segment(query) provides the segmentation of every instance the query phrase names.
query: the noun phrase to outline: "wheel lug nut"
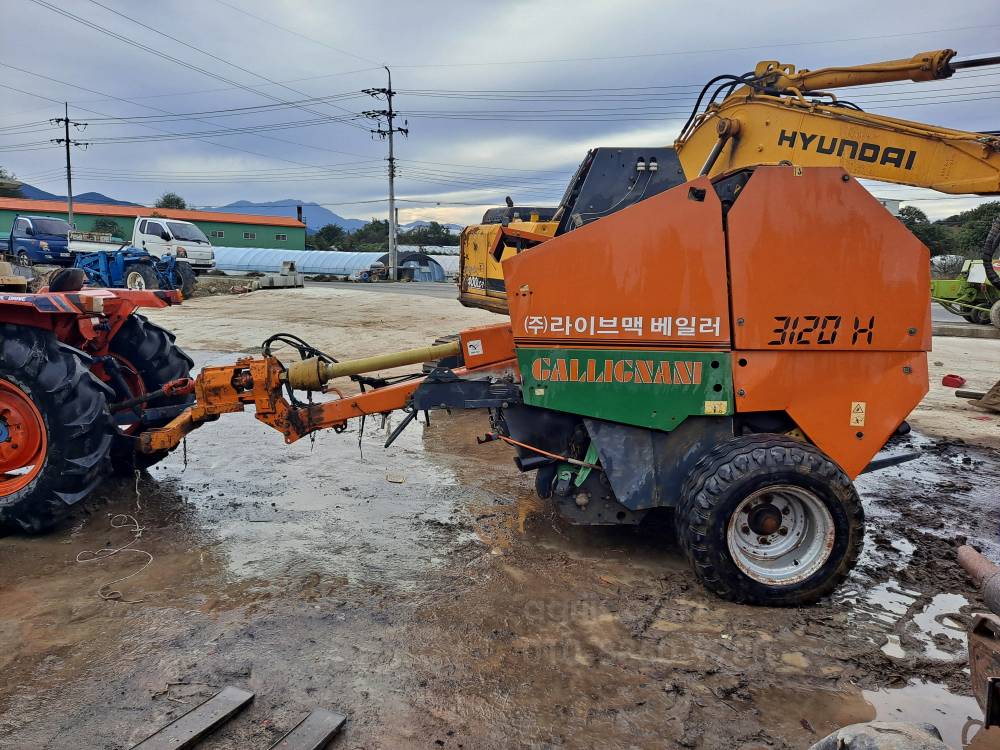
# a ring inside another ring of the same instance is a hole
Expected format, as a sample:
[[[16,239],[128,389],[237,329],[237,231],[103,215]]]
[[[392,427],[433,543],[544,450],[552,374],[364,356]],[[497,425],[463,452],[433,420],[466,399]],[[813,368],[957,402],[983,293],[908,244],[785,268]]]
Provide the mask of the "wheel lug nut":
[[[787,506],[782,509],[782,514],[786,516],[790,514],[790,507]]]
[[[769,541],[767,537],[766,537],[761,536],[758,540],[761,545],[765,545],[769,544]]]
[[[741,528],[741,532],[744,534],[748,534],[750,531],[750,529],[748,525],[744,524]]]
[[[788,534],[788,529],[785,527],[781,527],[778,532],[780,535],[784,536]]]

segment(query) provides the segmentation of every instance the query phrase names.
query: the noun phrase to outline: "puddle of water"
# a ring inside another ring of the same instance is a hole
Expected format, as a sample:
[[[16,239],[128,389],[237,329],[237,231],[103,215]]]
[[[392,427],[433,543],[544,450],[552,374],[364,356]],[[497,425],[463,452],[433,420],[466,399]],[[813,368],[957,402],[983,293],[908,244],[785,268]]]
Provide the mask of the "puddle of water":
[[[903,554],[904,558],[900,567],[905,567],[916,548],[916,546],[908,540],[904,538],[898,538],[891,541],[891,546]]]
[[[934,635],[940,635],[964,640],[964,632],[959,624],[946,616],[952,613],[956,613],[964,606],[968,606],[968,600],[962,595],[947,593],[935,595],[922,611],[914,615],[913,622],[919,630],[917,637],[923,642],[925,655],[930,658],[948,661],[964,659],[964,650],[953,653],[940,649],[934,641]]]
[[[859,691],[796,690],[789,688],[776,688],[753,694],[754,704],[761,712],[761,722],[775,733],[785,738],[792,746],[805,748],[831,733],[844,726],[871,721],[876,717],[875,709]]]
[[[880,648],[884,653],[892,658],[902,659],[906,655],[905,651],[902,647],[899,636],[895,634],[888,634],[886,643]]]
[[[856,605],[856,611],[866,613],[884,625],[892,627],[904,616],[919,596],[919,592],[910,591],[903,588],[894,579],[873,587],[862,595]]]
[[[1000,728],[982,732],[980,721],[983,715],[973,697],[953,695],[943,684],[915,681],[903,688],[872,691],[794,690],[790,688],[775,688],[754,694],[754,705],[760,710],[763,723],[798,747],[807,747],[827,735],[844,726],[872,721],[891,722],[930,723],[937,727],[947,745],[954,750],[1000,750]]]
[[[1000,748],[1000,731],[992,730],[976,739],[972,737],[980,727],[977,723],[983,717],[975,698],[968,696],[958,696],[949,692],[945,686],[937,683],[913,681],[904,688],[863,692],[864,697],[874,709],[879,721],[930,723],[938,728],[946,744],[953,748]],[[963,744],[963,733],[967,734],[971,743]]]
[[[965,651],[949,652],[939,647],[934,639],[938,634],[964,641],[965,631],[960,622],[948,616],[968,605],[968,600],[960,594],[943,593],[937,595],[918,612],[912,614],[911,621],[915,629],[914,636],[923,644],[922,656],[943,661],[953,661],[962,659]],[[854,606],[851,617],[857,617],[858,613],[865,613],[889,629],[895,628],[911,609],[920,596],[918,592],[902,588],[896,580],[890,580],[874,587],[859,597],[848,599]],[[897,633],[885,632],[885,642],[880,646],[883,653],[893,658],[904,659],[907,654]]]

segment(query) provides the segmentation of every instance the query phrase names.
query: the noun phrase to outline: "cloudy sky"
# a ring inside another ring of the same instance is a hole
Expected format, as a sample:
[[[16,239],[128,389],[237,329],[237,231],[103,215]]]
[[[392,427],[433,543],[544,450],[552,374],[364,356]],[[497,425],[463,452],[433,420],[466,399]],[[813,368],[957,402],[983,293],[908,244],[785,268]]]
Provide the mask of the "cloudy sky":
[[[597,145],[669,145],[683,122],[702,83],[718,73],[746,73],[762,58],[813,68],[907,57],[924,50],[951,47],[963,56],[993,53],[999,49],[1000,5],[994,0],[958,0],[948,3],[881,2],[800,3],[782,0],[747,3],[639,0],[551,2],[336,2],[317,0],[168,0],[146,4],[121,0],[2,0],[0,31],[0,164],[30,184],[64,194],[63,150],[47,141],[61,134],[46,120],[62,115],[62,101],[69,101],[71,119],[89,124],[72,135],[90,146],[74,148],[74,192],[95,191],[139,202],[151,202],[169,188],[199,207],[240,200],[313,200],[349,218],[386,215],[386,144],[368,131],[376,124],[361,113],[386,106],[362,91],[387,85],[383,65],[391,66],[400,126],[409,128],[409,137],[397,139],[401,219],[424,218],[469,223],[510,193],[519,203],[554,204],[588,148]],[[958,74],[949,81],[884,85],[855,97],[867,110],[968,130],[1000,130],[1000,66]],[[875,184],[876,195],[909,199],[936,218],[976,205],[977,199]]]

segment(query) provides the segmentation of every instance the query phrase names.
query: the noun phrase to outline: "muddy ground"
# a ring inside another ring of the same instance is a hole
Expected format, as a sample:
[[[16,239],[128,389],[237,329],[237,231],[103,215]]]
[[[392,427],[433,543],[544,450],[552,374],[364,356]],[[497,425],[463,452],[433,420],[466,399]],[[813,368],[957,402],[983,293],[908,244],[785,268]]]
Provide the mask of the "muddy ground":
[[[966,731],[974,748],[1000,747],[996,731],[976,734],[961,628],[982,605],[954,561],[954,545],[968,537],[998,560],[1000,453],[989,443],[998,426],[970,410],[965,441],[913,435],[925,458],[859,480],[869,524],[863,561],[833,599],[795,611],[732,606],[703,593],[684,566],[666,518],[635,530],[567,527],[534,497],[529,479],[515,472],[506,447],[474,441],[488,426],[478,414],[443,416],[410,427],[388,451],[381,449],[388,427],[369,422],[359,448],[357,427],[288,445],[249,414],[227,416],[193,434],[181,450],[140,479],[109,483],[100,497],[47,537],[0,539],[0,746],[14,748],[124,748],[228,683],[256,691],[254,704],[204,743],[205,748],[265,748],[314,706],[336,707],[350,716],[337,748],[803,748],[840,725],[876,718],[932,720],[956,749]],[[380,330],[393,346],[423,343],[430,328],[451,316],[459,326],[494,321],[445,301],[305,289],[262,306],[259,297],[209,298],[161,314],[202,364],[230,361],[264,330],[310,331],[336,352],[370,353]],[[112,514],[130,514],[144,530],[132,548],[150,552],[153,562],[136,575],[102,590],[120,590],[123,601],[101,600],[102,585],[138,570],[148,557],[129,551],[98,563],[77,563],[79,553],[126,544],[135,534],[110,524]],[[378,322],[375,333],[354,323],[359,316]]]

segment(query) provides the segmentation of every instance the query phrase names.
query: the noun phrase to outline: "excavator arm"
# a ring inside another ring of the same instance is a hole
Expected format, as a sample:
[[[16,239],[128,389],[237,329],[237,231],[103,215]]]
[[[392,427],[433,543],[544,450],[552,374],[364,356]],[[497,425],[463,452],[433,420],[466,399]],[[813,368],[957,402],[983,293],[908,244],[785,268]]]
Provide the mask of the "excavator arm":
[[[718,76],[709,83],[674,146],[689,179],[701,174],[710,176],[751,166],[788,163],[803,167],[840,166],[856,177],[937,190],[948,194],[1000,194],[1000,137],[990,134],[956,130],[865,112],[851,103],[839,100],[829,89],[867,85],[904,80],[923,81],[946,79],[959,69],[1000,63],[1000,57],[954,62],[952,49],[918,54],[912,58],[852,67],[836,67],[810,71],[774,61],[759,62],[754,72],[741,76]],[[712,85],[716,87],[705,109],[697,111]]]

